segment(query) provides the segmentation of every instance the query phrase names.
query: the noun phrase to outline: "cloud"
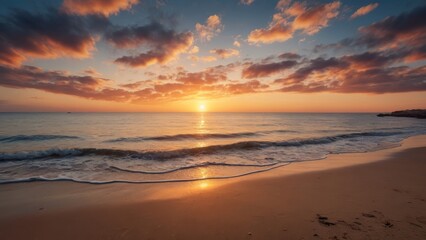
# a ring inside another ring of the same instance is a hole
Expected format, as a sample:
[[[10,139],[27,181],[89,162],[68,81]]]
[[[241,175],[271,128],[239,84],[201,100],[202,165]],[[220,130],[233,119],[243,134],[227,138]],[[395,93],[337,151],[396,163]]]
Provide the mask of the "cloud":
[[[298,29],[303,30],[303,32],[309,35],[313,35],[319,31],[323,28],[328,26],[328,22],[332,19],[336,17],[339,13],[338,9],[340,8],[341,4],[339,1],[329,3],[320,5],[315,7],[309,8],[304,6],[297,2],[293,4],[292,9],[287,9],[286,11],[288,15],[295,17],[295,18],[292,24],[293,29],[298,30]]]
[[[20,68],[9,68],[4,66],[0,66],[0,85],[5,87],[20,88],[30,88],[43,90],[49,92],[80,96],[82,97],[94,99],[103,99],[114,100],[117,96],[108,96],[103,94],[102,91],[98,91],[97,89],[105,85],[109,80],[92,76],[82,76],[70,75],[61,71],[45,71],[40,68],[31,66],[24,66]]]
[[[426,20],[424,17],[426,14],[426,6],[418,7],[407,13],[403,13],[397,16],[391,16],[367,26],[359,28],[359,34],[357,37],[344,39],[336,43],[325,45],[316,45],[313,52],[318,52],[333,49],[337,50],[347,48],[351,49],[358,48],[376,51],[382,51],[391,50],[395,53],[401,54],[405,54],[405,60],[410,61],[416,61],[425,59],[426,41]]]
[[[249,43],[264,43],[266,44],[276,42],[283,42],[291,38],[292,38],[294,31],[291,25],[288,24],[283,18],[276,14],[273,19],[268,28],[262,29],[256,29],[250,32],[247,39]]]
[[[285,70],[290,69],[298,64],[298,62],[293,60],[286,60],[282,61],[269,63],[258,63],[252,64],[242,70],[242,77],[245,78],[255,78],[266,77],[271,75]]]
[[[250,5],[255,1],[253,0],[240,0],[240,3],[246,5]]]
[[[263,84],[257,80],[247,81],[249,82],[239,83],[234,83],[221,86],[219,87],[222,87],[224,91],[228,93],[228,95],[233,94],[233,95],[238,94],[253,93],[258,92],[265,89],[269,87],[268,85],[264,84]]]
[[[278,2],[276,6],[276,8],[282,11],[283,10],[290,5],[290,4],[292,0],[282,0],[278,1]]]
[[[127,89],[137,89],[143,86],[144,82],[142,81],[137,81],[139,82],[124,84],[122,84],[119,86]]]
[[[337,58],[336,57],[325,59],[321,57],[309,60],[306,64],[287,76],[274,81],[283,85],[280,91],[311,92],[320,92],[324,91],[333,92],[358,93],[386,93],[395,92],[426,91],[426,67],[393,66],[398,63],[409,53],[377,52],[365,52],[359,54],[347,55]]]
[[[217,71],[219,70],[214,68],[210,68],[203,71],[190,73],[190,72],[185,71],[181,71],[177,73],[175,77],[175,81],[187,84],[211,84],[227,80],[227,72],[221,71]]]
[[[194,46],[187,52],[190,54],[195,54],[199,52],[199,47],[198,46]]]
[[[201,62],[199,61],[206,62],[212,62],[217,60],[217,58],[213,56],[203,56],[199,57],[194,55],[190,55],[189,57],[188,55],[188,59],[189,59],[194,62]]]
[[[64,0],[62,6],[62,10],[67,13],[71,14],[82,15],[88,15],[95,14],[101,15],[108,16],[112,14],[116,14],[122,10],[126,10],[130,9],[133,5],[138,3],[138,0]]]
[[[290,6],[290,1],[281,0],[277,4],[278,13],[274,13],[272,20],[267,28],[256,29],[250,32],[248,36],[248,41],[251,43],[264,43],[283,42],[293,37],[294,33],[299,30],[308,35],[313,35],[328,25],[329,21],[334,18],[339,14],[339,9],[341,5],[339,1],[318,5],[319,6],[307,7],[304,3],[296,2]]]
[[[233,56],[237,56],[239,55],[239,51],[235,49],[214,49],[209,52],[217,55],[221,58],[223,59],[225,58],[229,58]]]
[[[280,91],[287,92],[322,92],[357,93],[374,93],[378,94],[403,92],[422,91],[426,91],[426,84],[424,80],[426,76],[426,66],[416,68],[402,67],[378,68],[372,68],[364,71],[350,70],[336,73],[339,75],[333,77],[329,71],[322,72],[323,76],[314,80],[294,83],[295,82],[290,82],[283,87]]]
[[[255,80],[246,82],[242,81],[234,81],[230,82],[227,77],[228,73],[238,65],[234,64],[229,64],[225,66],[221,65],[197,72],[188,72],[182,69],[173,74],[155,76],[161,82],[150,80],[142,81],[114,86],[114,81],[95,76],[87,75],[80,76],[61,71],[47,71],[37,67],[31,66],[14,67],[0,66],[0,86],[12,88],[28,89],[36,89],[52,93],[72,95],[88,99],[135,103],[158,102],[173,101],[189,99],[196,97],[205,97],[218,98],[233,95],[262,91],[269,87]]]
[[[32,13],[21,10],[13,10],[10,16],[5,17],[0,20],[0,64],[12,66],[18,66],[29,57],[40,58],[54,58],[66,56],[66,57],[83,58],[89,57],[95,47],[96,37],[94,34],[99,33],[101,29],[109,25],[108,20],[102,17],[93,16],[87,17],[77,17],[59,13],[53,9],[51,9],[44,14],[38,13]]]
[[[206,41],[210,41],[216,34],[220,33],[223,28],[223,26],[221,22],[221,18],[217,15],[212,15],[207,18],[207,19],[205,24],[196,23],[195,28],[198,34],[198,37],[202,40]]]
[[[193,34],[190,32],[186,32],[178,33],[171,29],[167,29],[160,23],[153,22],[147,25],[141,26],[122,27],[109,31],[104,37],[117,48],[136,48],[142,46],[148,47],[151,50],[134,56],[124,56],[116,59],[114,62],[134,67],[143,67],[158,63],[163,64],[175,59],[180,54],[186,52],[193,43]]]
[[[281,54],[278,56],[278,58],[283,59],[299,59],[302,57],[299,54],[288,52]]]
[[[257,62],[245,62],[243,65],[244,67],[241,74],[243,78],[261,78],[266,77],[289,70],[301,63],[297,61],[303,57],[295,53],[287,52],[281,54],[277,56],[275,55],[264,58]]]
[[[93,76],[101,76],[102,74],[97,71],[95,71],[97,70],[91,67],[90,67],[85,70],[84,71],[85,74]]]
[[[290,74],[287,78],[275,80],[277,81],[275,82],[290,83],[288,82],[295,83],[301,82],[305,80],[314,73],[326,71],[328,70],[339,69],[347,68],[349,66],[346,62],[340,61],[336,58],[332,58],[326,59],[320,57],[315,59],[310,60],[308,65],[300,68],[295,71],[294,73]]]
[[[426,91],[426,66],[420,66],[416,64],[404,65],[410,62],[426,60],[426,21],[424,17],[426,13],[426,5],[396,16],[391,16],[359,29],[359,35],[353,38],[347,38],[333,44],[316,46],[315,50],[322,50],[346,48],[364,52],[329,58],[317,58],[306,61],[292,73],[274,81],[282,85],[281,91],[312,92],[322,92],[320,91],[351,93],[386,93],[420,91]]]
[[[241,43],[237,40],[236,39],[233,43],[234,46],[237,47],[241,47]]]
[[[352,19],[365,15],[369,13],[379,6],[379,4],[377,3],[372,3],[358,9],[352,14],[350,18]]]
[[[409,46],[419,46],[425,44],[426,36],[426,21],[425,17],[426,11],[426,5],[415,9],[408,13],[404,13],[397,16],[388,17],[381,21],[372,24],[366,27],[360,28],[361,36],[352,43],[358,45],[363,45],[369,47],[389,47],[394,48],[402,45]]]

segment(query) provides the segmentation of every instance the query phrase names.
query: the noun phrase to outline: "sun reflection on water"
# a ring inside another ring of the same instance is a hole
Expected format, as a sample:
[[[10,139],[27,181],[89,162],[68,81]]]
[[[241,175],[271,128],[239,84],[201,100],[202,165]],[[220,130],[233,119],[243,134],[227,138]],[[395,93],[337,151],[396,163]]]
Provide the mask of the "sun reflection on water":
[[[204,116],[204,114],[200,114],[200,117],[198,123],[198,129],[201,130],[205,129],[205,124],[206,124]]]

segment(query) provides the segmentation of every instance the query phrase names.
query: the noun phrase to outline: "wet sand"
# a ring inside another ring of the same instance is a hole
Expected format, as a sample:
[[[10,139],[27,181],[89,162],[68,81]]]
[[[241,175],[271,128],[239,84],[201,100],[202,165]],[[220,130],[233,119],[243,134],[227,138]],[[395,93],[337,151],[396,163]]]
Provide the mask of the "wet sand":
[[[0,185],[0,239],[7,239],[426,239],[426,135],[406,139],[401,147],[366,153],[330,155],[326,160],[297,163],[267,172],[233,179],[200,181],[185,183],[91,185],[67,182],[38,182]]]

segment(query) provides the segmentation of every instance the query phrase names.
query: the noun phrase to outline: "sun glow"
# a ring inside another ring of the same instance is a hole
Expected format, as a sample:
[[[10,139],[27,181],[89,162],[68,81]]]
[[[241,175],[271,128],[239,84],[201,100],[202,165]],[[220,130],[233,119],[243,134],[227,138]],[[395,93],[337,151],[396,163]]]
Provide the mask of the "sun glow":
[[[205,112],[206,111],[206,107],[205,104],[199,104],[198,109],[200,112]]]

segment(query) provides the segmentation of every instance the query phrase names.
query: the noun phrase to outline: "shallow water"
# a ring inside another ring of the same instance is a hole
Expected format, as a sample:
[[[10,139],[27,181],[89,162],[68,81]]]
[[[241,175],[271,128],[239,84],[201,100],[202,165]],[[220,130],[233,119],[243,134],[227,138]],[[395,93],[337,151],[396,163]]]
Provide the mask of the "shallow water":
[[[398,145],[405,138],[426,133],[426,122],[420,119],[400,118],[379,118],[372,114],[250,113],[64,113],[0,113],[0,182],[10,182],[40,180],[56,180],[65,179],[82,182],[99,183],[120,182],[148,182],[181,181],[200,179],[233,177],[266,170],[298,161],[316,160],[324,158],[328,153],[359,152],[371,151]]]

